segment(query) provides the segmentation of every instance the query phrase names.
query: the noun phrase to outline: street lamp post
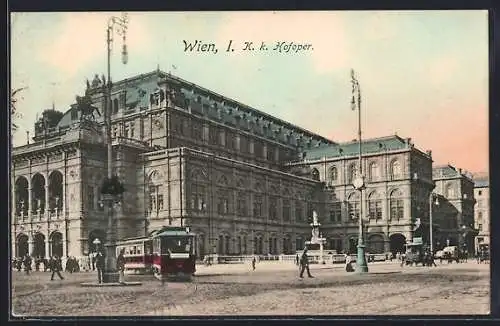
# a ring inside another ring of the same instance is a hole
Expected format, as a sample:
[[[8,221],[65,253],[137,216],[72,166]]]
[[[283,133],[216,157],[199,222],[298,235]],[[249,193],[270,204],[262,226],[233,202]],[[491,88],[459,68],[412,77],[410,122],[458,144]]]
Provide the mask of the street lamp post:
[[[363,198],[365,185],[364,180],[362,164],[362,139],[361,116],[361,91],[359,82],[355,76],[354,70],[351,70],[352,96],[351,106],[352,110],[358,109],[358,130],[359,152],[359,163],[358,174],[353,183],[354,188],[359,191],[360,195],[359,222],[359,229],[356,266],[357,264],[356,272],[361,273],[368,273],[368,268],[365,255],[365,250],[363,230]]]
[[[116,234],[114,228],[113,221],[114,205],[121,201],[121,196],[124,191],[123,187],[116,176],[113,175],[112,154],[111,119],[112,110],[111,99],[112,82],[111,79],[111,54],[114,32],[123,37],[122,61],[125,65],[129,59],[125,42],[128,22],[127,14],[123,14],[121,18],[115,17],[111,17],[108,22],[107,31],[107,84],[104,80],[105,98],[105,107],[104,111],[105,115],[106,139],[107,143],[107,177],[104,181],[101,191],[102,195],[102,204],[107,207],[108,223],[106,235],[106,253],[105,266],[103,276],[103,283],[113,283],[118,282],[119,277],[116,266]]]
[[[429,228],[430,246],[430,250],[432,254],[434,251],[434,247],[433,242],[434,244],[433,237],[433,209],[434,199],[436,203],[436,205],[439,205],[438,198],[433,192],[430,193],[429,204],[429,224],[430,224]]]

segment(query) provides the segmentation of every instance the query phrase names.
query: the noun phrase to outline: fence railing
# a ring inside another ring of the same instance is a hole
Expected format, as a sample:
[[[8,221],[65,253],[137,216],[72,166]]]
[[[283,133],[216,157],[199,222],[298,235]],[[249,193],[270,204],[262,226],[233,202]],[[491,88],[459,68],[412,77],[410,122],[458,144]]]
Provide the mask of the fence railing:
[[[204,260],[214,264],[227,264],[248,263],[252,261],[254,255],[207,255]],[[288,262],[295,263],[297,260],[297,254],[292,255],[255,255],[257,262],[261,261]],[[324,254],[323,257],[325,264],[345,263],[346,257],[342,254]],[[383,253],[381,254],[367,254],[366,258],[368,262],[384,261],[390,258],[390,254]],[[314,264],[321,262],[321,256],[316,254],[308,254],[309,262]],[[355,254],[350,255],[352,262],[356,261],[357,255]]]

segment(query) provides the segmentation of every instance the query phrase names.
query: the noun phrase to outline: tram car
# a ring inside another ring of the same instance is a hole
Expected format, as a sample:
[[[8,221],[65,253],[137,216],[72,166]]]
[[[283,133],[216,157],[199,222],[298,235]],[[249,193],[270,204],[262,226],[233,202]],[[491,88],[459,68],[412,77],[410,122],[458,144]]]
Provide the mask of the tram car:
[[[190,232],[189,227],[165,227],[151,234],[153,258],[153,272],[155,277],[161,280],[169,279],[190,280],[194,274],[196,270],[195,266],[196,256],[195,250],[196,246],[195,240],[196,238],[195,233]]]
[[[125,266],[125,273],[130,274],[153,274],[153,262],[152,239],[148,237],[140,237],[138,238],[133,238],[125,239],[117,243],[116,250],[117,257],[121,251],[124,250]]]

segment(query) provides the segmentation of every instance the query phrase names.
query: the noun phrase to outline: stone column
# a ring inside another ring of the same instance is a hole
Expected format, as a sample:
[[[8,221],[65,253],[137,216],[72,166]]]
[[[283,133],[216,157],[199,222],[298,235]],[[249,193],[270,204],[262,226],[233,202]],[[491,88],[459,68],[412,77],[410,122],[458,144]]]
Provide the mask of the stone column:
[[[47,218],[50,216],[50,212],[49,195],[49,191],[48,178],[46,179],[45,188],[45,205],[44,210],[45,208],[44,214]]]
[[[17,196],[16,190],[15,183],[12,183],[12,185],[13,189],[11,194],[12,196],[11,209],[12,213],[12,217],[13,221],[16,221],[18,216],[17,211]]]
[[[28,217],[31,221],[32,216],[33,202],[32,197],[32,193],[31,180],[29,180],[28,198],[28,204],[27,202],[28,208]]]
[[[64,229],[61,233],[62,233],[62,240],[63,252],[63,256],[66,257],[68,256],[68,249],[67,251],[68,244],[66,235],[67,225],[66,225]]]
[[[67,192],[66,175],[66,167],[65,165],[64,171],[62,178],[62,192],[60,200],[62,201],[62,206],[61,215],[64,220],[66,216],[66,196]],[[66,166],[66,152],[62,155],[64,155],[64,160]]]
[[[45,257],[51,257],[52,253],[50,251],[51,246],[50,245],[52,241],[50,240],[49,235],[47,232],[47,238],[45,242]]]
[[[33,251],[33,236],[30,232],[28,240],[28,254],[31,255]]]

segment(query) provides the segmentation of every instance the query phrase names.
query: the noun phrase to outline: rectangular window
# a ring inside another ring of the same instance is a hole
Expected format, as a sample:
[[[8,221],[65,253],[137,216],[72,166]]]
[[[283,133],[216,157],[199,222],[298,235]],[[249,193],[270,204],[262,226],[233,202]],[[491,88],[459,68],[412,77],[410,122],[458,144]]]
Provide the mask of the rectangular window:
[[[246,195],[244,192],[240,192],[238,195],[237,206],[237,212],[239,216],[246,216],[247,214],[247,204]]]
[[[205,187],[201,185],[194,184],[191,188],[191,195],[190,206],[193,211],[197,211],[201,212],[206,210],[205,193]]]
[[[378,200],[374,201],[369,201],[369,215],[370,219],[381,219],[382,217],[382,202]]]
[[[478,230],[481,231],[483,230],[483,225],[482,224],[478,224]]]
[[[262,215],[262,196],[255,196],[254,201],[253,213],[254,217],[261,217]]]
[[[269,200],[269,218],[272,220],[276,220],[277,218],[277,209],[278,201],[276,197],[271,197]]]
[[[341,222],[341,203],[335,203],[331,206],[329,214],[330,216],[330,222],[336,223],[337,222]]]
[[[134,138],[134,128],[135,122],[130,122],[130,138]]]
[[[92,186],[87,186],[87,198],[88,206],[89,210],[93,210],[95,209],[94,198],[94,187]]]
[[[404,213],[403,200],[399,199],[392,199],[390,203],[391,219],[397,219],[395,220],[403,219],[404,217]]]
[[[295,208],[295,221],[298,222],[303,222],[304,220],[302,204],[298,202],[297,201]]]
[[[209,130],[209,143],[213,145],[218,145],[219,143],[218,144],[219,137],[219,133],[217,128],[212,126]]]
[[[360,213],[360,207],[359,202],[350,202],[348,205],[348,212],[351,219],[359,219]]]
[[[283,200],[283,220],[286,221],[290,221],[291,219],[291,214],[290,201],[288,200]]]

